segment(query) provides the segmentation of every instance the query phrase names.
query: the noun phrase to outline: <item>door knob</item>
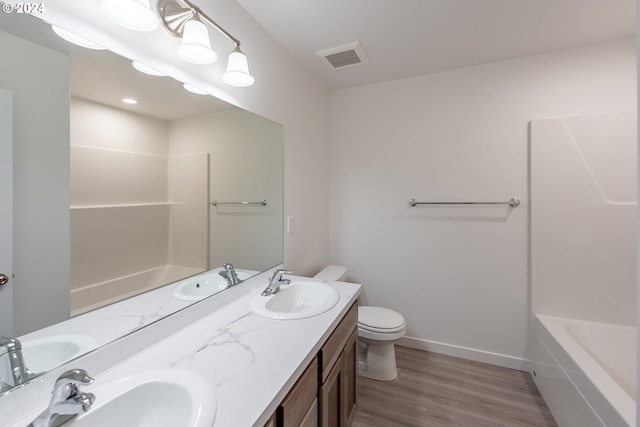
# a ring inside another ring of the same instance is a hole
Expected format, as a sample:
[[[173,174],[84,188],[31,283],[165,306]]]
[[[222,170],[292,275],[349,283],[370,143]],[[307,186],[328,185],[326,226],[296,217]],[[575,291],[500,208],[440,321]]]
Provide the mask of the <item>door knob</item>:
[[[8,283],[9,279],[10,278],[6,275],[2,273],[0,273],[0,286],[5,284]]]

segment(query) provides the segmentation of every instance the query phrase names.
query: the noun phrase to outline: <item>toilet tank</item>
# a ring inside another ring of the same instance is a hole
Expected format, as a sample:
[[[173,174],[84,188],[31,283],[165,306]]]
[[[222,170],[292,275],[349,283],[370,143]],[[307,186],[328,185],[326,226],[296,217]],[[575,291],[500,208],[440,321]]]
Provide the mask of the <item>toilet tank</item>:
[[[313,278],[317,280],[328,281],[346,281],[346,273],[347,269],[343,266],[334,265],[330,265],[326,267],[313,277]]]

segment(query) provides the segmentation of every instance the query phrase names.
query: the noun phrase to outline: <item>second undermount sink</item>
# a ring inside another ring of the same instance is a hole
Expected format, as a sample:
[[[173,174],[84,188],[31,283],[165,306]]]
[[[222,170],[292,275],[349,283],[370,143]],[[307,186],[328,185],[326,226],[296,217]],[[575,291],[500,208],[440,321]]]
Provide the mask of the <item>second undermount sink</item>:
[[[78,334],[62,334],[46,337],[22,340],[22,352],[25,363],[28,369],[35,373],[47,371],[55,367],[82,355],[94,349],[99,346],[99,342],[94,338],[86,335]]]
[[[212,272],[187,279],[179,283],[172,292],[172,296],[177,299],[188,301],[197,301],[220,292],[229,286],[225,279],[217,272]],[[240,280],[247,280],[252,274],[243,271],[236,271],[237,275]]]
[[[262,316],[274,319],[298,319],[312,317],[323,313],[335,306],[339,299],[339,295],[334,288],[324,283],[311,281],[292,281],[291,284],[281,286],[279,291],[269,296],[262,296],[260,292],[251,300],[251,307],[253,311]]]
[[[174,369],[148,371],[102,385],[88,386],[82,390],[95,394],[96,400],[89,410],[68,423],[68,427],[138,427],[142,426],[157,427],[211,427],[215,419],[216,409],[216,399],[213,387],[201,377],[189,371]]]

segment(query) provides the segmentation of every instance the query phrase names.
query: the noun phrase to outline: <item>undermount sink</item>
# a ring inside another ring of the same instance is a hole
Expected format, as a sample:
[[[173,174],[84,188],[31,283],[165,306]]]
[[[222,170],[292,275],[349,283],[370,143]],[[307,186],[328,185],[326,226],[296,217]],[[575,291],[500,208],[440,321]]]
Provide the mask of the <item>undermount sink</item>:
[[[96,401],[89,410],[68,423],[69,427],[137,427],[141,426],[158,427],[212,427],[216,412],[216,399],[213,387],[201,377],[189,371],[172,369],[145,372],[98,386],[84,386],[83,391],[94,393]]]
[[[86,335],[76,334],[63,334],[47,337],[22,340],[22,352],[25,364],[30,371],[37,373],[47,371],[68,361],[86,353],[98,347],[99,343],[95,338]]]
[[[197,301],[220,292],[228,288],[228,284],[225,279],[216,272],[209,273],[200,275],[180,282],[172,291],[172,296],[177,299],[188,301]],[[241,271],[236,271],[237,275],[240,280],[245,280],[252,276],[251,274]]]
[[[339,295],[335,289],[325,283],[310,281],[292,281],[291,284],[281,286],[279,291],[269,296],[262,296],[259,292],[251,301],[251,307],[253,311],[262,316],[274,319],[298,319],[312,317],[323,313],[335,306],[339,299]]]

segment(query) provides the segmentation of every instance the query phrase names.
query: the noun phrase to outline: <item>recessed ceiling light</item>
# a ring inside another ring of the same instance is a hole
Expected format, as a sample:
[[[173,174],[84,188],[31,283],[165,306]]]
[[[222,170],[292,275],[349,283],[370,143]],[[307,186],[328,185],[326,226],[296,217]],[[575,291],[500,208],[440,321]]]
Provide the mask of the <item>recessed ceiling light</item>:
[[[139,103],[138,102],[136,99],[132,98],[123,98],[122,101],[123,102],[127,104],[131,104],[131,105]]]

